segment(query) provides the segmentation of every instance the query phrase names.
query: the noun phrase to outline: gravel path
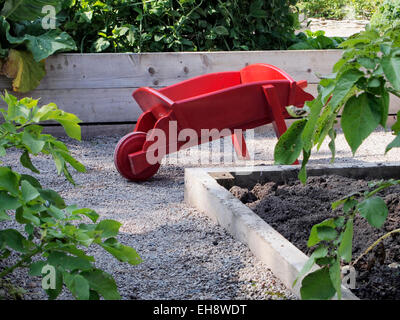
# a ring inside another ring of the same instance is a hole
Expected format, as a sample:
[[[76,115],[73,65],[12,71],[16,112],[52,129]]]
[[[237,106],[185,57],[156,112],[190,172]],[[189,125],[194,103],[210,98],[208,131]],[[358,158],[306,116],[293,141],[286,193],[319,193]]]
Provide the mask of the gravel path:
[[[61,177],[57,177],[51,160],[44,157],[34,159],[34,163],[42,172],[41,181],[43,185],[59,191],[69,204],[75,203],[82,207],[94,208],[103,219],[116,219],[122,223],[120,241],[135,248],[145,261],[136,267],[120,263],[101,250],[93,250],[89,253],[94,255],[99,266],[113,275],[117,282],[120,292],[124,299],[293,299],[294,297],[269,270],[258,261],[244,245],[236,241],[221,228],[195,209],[188,206],[183,202],[184,180],[184,167],[194,166],[187,152],[182,152],[182,165],[163,165],[157,175],[150,181],[139,184],[128,182],[120,177],[113,165],[113,150],[121,136],[101,137],[78,143],[64,138],[74,156],[88,168],[87,174],[73,174],[79,186],[74,188]],[[400,158],[400,149],[392,150],[387,156],[383,156],[385,147],[392,138],[390,133],[380,131],[375,133],[361,148],[353,160],[349,147],[344,142],[343,134],[338,133],[337,144],[337,162],[356,162],[396,161]],[[249,142],[249,146],[255,150],[256,164],[273,164],[273,149],[276,142],[272,129],[258,134]],[[30,279],[24,270],[18,270],[13,276],[14,283],[29,289],[25,299],[46,299],[40,287],[40,279]],[[325,143],[320,151],[312,157],[310,163],[328,163],[330,155],[328,147]],[[10,152],[4,162],[17,166],[19,154]],[[72,297],[67,293],[63,293],[59,298],[68,299]],[[191,155],[203,155],[208,151],[197,151]]]
[[[303,29],[309,29],[314,32],[320,30],[325,31],[325,35],[329,37],[335,37],[333,36],[344,37],[348,37],[365,29],[366,24],[370,22],[367,20],[353,20],[355,19],[334,20],[315,18],[308,18],[309,22],[310,22],[309,26],[303,25]]]

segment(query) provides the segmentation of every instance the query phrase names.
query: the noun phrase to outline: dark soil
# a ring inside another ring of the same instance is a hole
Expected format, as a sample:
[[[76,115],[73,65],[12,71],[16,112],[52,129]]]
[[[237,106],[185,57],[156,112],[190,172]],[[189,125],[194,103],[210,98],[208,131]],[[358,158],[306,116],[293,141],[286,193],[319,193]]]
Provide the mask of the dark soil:
[[[326,219],[342,214],[341,210],[331,211],[331,203],[356,191],[361,192],[369,189],[367,180],[360,180],[333,175],[327,176],[309,177],[305,187],[297,180],[290,180],[285,184],[279,185],[274,182],[268,182],[263,185],[256,184],[252,190],[244,189],[235,185],[230,191],[264,220],[307,255],[311,255],[313,248],[306,247],[310,231],[313,225],[321,222]],[[378,246],[359,261],[355,267],[357,272],[356,289],[351,290],[361,299],[400,299],[400,234],[396,233],[383,241],[383,245]],[[364,218],[356,216],[354,224],[353,253],[353,261],[367,249],[373,242],[386,233],[400,227],[400,185],[386,189],[378,195],[383,197],[389,209],[389,216],[381,229],[372,228]]]

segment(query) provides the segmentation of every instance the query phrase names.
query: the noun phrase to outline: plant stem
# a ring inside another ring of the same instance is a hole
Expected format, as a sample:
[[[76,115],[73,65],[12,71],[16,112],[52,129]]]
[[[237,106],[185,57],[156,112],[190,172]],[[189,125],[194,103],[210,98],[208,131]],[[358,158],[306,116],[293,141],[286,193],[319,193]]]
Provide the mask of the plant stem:
[[[397,180],[393,182],[394,183],[388,182],[391,184],[385,184],[379,187],[372,191],[368,194],[367,198],[369,198],[382,190],[397,184],[400,184],[400,180]]]
[[[359,260],[370,251],[375,247],[382,241],[387,238],[391,235],[395,233],[400,233],[400,228],[393,230],[389,232],[382,236],[377,240],[362,253],[352,264],[353,266],[356,265]]]
[[[22,258],[21,260],[14,265],[8,268],[7,268],[0,273],[0,278],[2,278],[7,275],[11,273],[16,269],[23,266],[24,262],[31,258],[37,254],[41,252],[42,248],[41,246],[36,249]]]

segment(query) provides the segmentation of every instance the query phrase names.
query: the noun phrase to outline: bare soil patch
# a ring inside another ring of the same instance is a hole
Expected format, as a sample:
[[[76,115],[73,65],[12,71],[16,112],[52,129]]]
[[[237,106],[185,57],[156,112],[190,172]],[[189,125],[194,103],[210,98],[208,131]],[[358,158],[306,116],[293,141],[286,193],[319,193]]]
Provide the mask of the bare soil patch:
[[[303,185],[296,179],[290,180],[285,184],[278,184],[274,182],[268,182],[262,185],[258,183],[250,190],[235,186],[230,191],[264,220],[307,255],[311,255],[313,248],[307,248],[307,241],[312,226],[324,220],[341,214],[340,210],[332,212],[331,203],[355,191],[361,192],[368,189],[368,180],[360,180],[334,175],[324,175],[317,177],[309,177],[307,184]],[[394,234],[361,259],[355,267],[357,272],[356,289],[351,290],[361,299],[400,299],[400,234]],[[355,218],[353,245],[353,260],[362,254],[373,242],[386,233],[400,227],[400,185],[385,190],[378,195],[383,197],[389,209],[389,216],[381,229],[372,228],[365,219],[359,216]]]

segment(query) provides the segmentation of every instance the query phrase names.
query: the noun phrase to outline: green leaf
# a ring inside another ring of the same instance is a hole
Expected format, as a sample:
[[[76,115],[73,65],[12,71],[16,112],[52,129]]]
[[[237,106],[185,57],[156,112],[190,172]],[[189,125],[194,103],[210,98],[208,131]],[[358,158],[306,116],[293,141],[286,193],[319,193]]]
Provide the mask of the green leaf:
[[[366,218],[369,224],[377,228],[381,228],[384,223],[386,219],[388,214],[388,210],[387,206],[385,202],[382,198],[378,197],[372,197],[364,200],[358,204],[358,209],[361,215]]]
[[[34,115],[32,119],[35,122],[46,121],[51,115],[55,113],[58,109],[57,105],[53,103],[50,103],[39,108]]]
[[[21,206],[20,201],[19,203],[18,198],[8,195],[7,192],[1,191],[0,192],[0,209],[5,210],[15,210]]]
[[[352,258],[352,251],[353,231],[353,220],[351,217],[347,222],[345,231],[343,232],[343,236],[342,240],[338,249],[338,253],[341,258],[347,262],[350,263]]]
[[[308,274],[303,280],[301,289],[300,290],[302,300],[326,300],[330,299],[335,295],[336,291],[332,284],[328,267],[324,267],[324,268],[317,270],[312,273]]]
[[[302,119],[293,123],[290,127],[280,138],[278,142],[275,147],[274,154],[275,164],[293,164],[300,154],[303,144],[301,137],[302,132],[307,122],[307,119]]]
[[[63,211],[52,205],[48,208],[47,212],[52,216],[58,220],[60,220],[65,219],[65,215]]]
[[[6,167],[0,167],[0,189],[2,189],[11,193],[11,195],[17,196],[19,192],[18,188],[19,184],[19,179],[17,175],[10,169]]]
[[[101,37],[102,38],[98,38],[93,45],[95,52],[99,53],[105,50],[111,45],[110,41],[106,40],[105,38]]]
[[[390,56],[386,56],[382,57],[381,62],[382,67],[386,77],[397,91],[400,91],[400,50],[394,50],[396,51],[392,52]]]
[[[320,226],[316,228],[317,232],[318,238],[323,241],[331,241],[337,238],[338,234],[336,230],[334,228],[327,226]]]
[[[305,41],[301,41],[301,42],[296,43],[287,48],[289,49],[287,50],[306,50],[315,49],[309,42]]]
[[[299,180],[304,184],[306,184],[307,179],[307,175],[306,166],[308,162],[311,152],[309,151],[308,153],[304,148],[303,150],[303,159],[301,164],[301,168],[298,175]]]
[[[40,226],[41,222],[39,218],[36,216],[37,212],[28,208],[24,207],[23,214],[22,213],[23,218],[32,223],[36,226]]]
[[[12,229],[8,229],[4,230],[0,230],[0,240],[4,242],[8,247],[14,250],[22,253],[26,253],[27,251],[26,247],[25,247],[24,243],[26,239],[16,230]]]
[[[121,262],[127,262],[132,265],[136,265],[141,263],[143,261],[142,260],[135,250],[132,248],[124,245],[120,243],[114,238],[110,238],[105,241],[105,242],[100,244],[104,249],[110,253]]]
[[[308,120],[306,124],[302,133],[302,140],[304,144],[303,148],[308,151],[310,151],[312,147],[312,138],[315,131],[316,124],[321,112],[323,105],[323,104],[319,98],[319,97],[310,102],[307,102],[307,105],[310,109],[310,113],[308,117]]]
[[[329,104],[333,110],[342,103],[344,99],[352,89],[355,84],[364,74],[364,73],[358,70],[353,68],[346,71],[338,78],[337,83],[332,93],[332,97]]]
[[[28,181],[24,180],[21,183],[21,185],[22,197],[25,202],[29,202],[35,199],[40,196],[40,194],[37,189],[32,186]]]
[[[39,174],[40,172],[32,163],[30,158],[29,153],[30,152],[26,151],[21,155],[20,159],[20,163],[26,168],[30,169],[31,171]]]
[[[42,274],[43,267],[48,264],[46,261],[39,261],[32,263],[29,268],[29,275],[32,276],[41,276]]]
[[[68,153],[60,150],[58,153],[63,157],[65,161],[69,163],[73,168],[79,172],[86,172],[86,167],[74,158]]]
[[[36,155],[37,154],[42,151],[43,148],[45,144],[45,142],[41,140],[39,140],[33,137],[29,132],[25,130],[22,136],[22,141],[28,148],[32,153]]]
[[[54,53],[66,51],[72,51],[77,50],[76,44],[69,34],[58,29],[54,30],[51,30],[43,34],[37,36],[26,34],[22,37],[13,37],[8,35],[7,38],[10,43],[18,45],[21,44],[25,44],[27,48],[33,55],[35,61],[39,62],[54,54]]]
[[[307,244],[308,247],[311,247],[317,244],[324,239],[320,238],[319,236],[318,229],[321,228],[321,233],[322,236],[324,236],[324,229],[322,229],[324,227],[334,228],[336,227],[334,221],[334,219],[328,219],[316,225],[315,225],[311,228],[310,235]]]
[[[88,217],[94,223],[98,220],[99,216],[94,210],[86,208],[82,208],[82,209],[73,210],[72,213],[74,215],[84,215]]]
[[[387,118],[388,120],[389,111],[390,97],[388,92],[386,91],[385,91],[382,96],[381,99],[379,99],[381,103],[381,119],[380,123],[382,126],[382,127],[386,128]]]
[[[361,36],[357,36],[359,37],[353,38],[348,39],[340,44],[339,47],[344,48],[349,47],[353,47],[357,45],[358,44],[367,44],[371,42],[371,41],[369,38]]]
[[[57,250],[69,253],[73,255],[91,262],[95,262],[95,260],[93,256],[89,256],[82,250],[77,248],[77,247],[72,244],[68,244],[60,246],[60,244],[57,244]]]
[[[56,121],[60,123],[63,127],[68,136],[79,141],[81,140],[81,127],[77,124],[81,121],[77,118],[76,119],[78,120],[69,121],[71,120],[53,119]]]
[[[328,133],[329,136],[331,140],[330,141],[328,145],[328,146],[330,150],[332,155],[331,159],[331,163],[333,163],[336,155],[336,147],[335,143],[336,135],[336,130],[333,128],[331,128]]]
[[[78,274],[72,275],[68,273],[64,273],[64,280],[67,287],[75,297],[79,300],[88,300],[90,295],[89,290],[90,292],[90,289],[89,282],[82,276]]]
[[[324,110],[320,117],[318,118],[315,133],[314,131],[313,140],[314,144],[317,144],[317,150],[319,150],[326,137],[329,133],[331,129],[332,129],[337,117],[337,112],[333,112],[331,108],[328,105]]]
[[[40,121],[44,121],[51,120],[59,122],[64,128],[68,136],[72,138],[81,141],[81,129],[79,125],[81,121],[75,114],[69,113],[57,108],[56,104],[50,104],[43,107],[38,111],[37,117],[41,116],[40,117]]]
[[[341,299],[342,295],[341,287],[342,283],[341,274],[341,269],[340,260],[338,257],[333,264],[329,267],[329,273],[332,284],[335,289],[339,300]]]
[[[122,224],[119,222],[114,220],[110,220],[106,219],[99,222],[96,228],[97,231],[102,231],[101,237],[104,238],[108,238],[117,236],[120,228]]]
[[[400,148],[400,134],[398,135],[394,138],[395,139],[391,141],[386,148],[385,153],[386,153],[392,149],[393,148]]]
[[[364,93],[360,95],[351,97],[347,102],[344,108],[341,121],[341,125],[346,139],[353,153],[354,154],[363,141],[375,130],[381,121],[382,117],[381,110],[381,105],[378,99],[374,96],[368,93]]]
[[[358,203],[358,201],[354,199],[346,199],[346,201],[345,201],[343,206],[343,210],[346,214],[348,212],[355,207]]]
[[[225,36],[229,35],[229,31],[223,26],[218,26],[214,28],[214,31],[220,36]]]
[[[304,275],[310,271],[312,267],[315,263],[315,260],[318,259],[325,257],[328,253],[328,249],[322,245],[315,250],[314,251],[303,267],[302,269],[297,276],[295,282],[294,280],[293,286],[295,286],[295,285],[299,279],[301,279]]]
[[[44,190],[39,190],[39,192],[41,196],[42,197],[57,208],[62,209],[66,208],[66,205],[62,197],[56,192],[52,190],[48,189],[42,189]]]
[[[73,271],[76,270],[80,270],[84,271],[91,270],[93,267],[91,263],[86,259],[65,254],[64,252],[54,251],[52,252],[51,252],[48,258],[48,263],[56,267],[61,267],[65,270]]]
[[[45,15],[47,13],[42,13],[43,7],[47,5],[51,5],[59,9],[59,5],[58,0],[6,0],[3,7],[2,12],[1,10],[1,15],[6,17],[6,18],[16,22],[27,20],[32,21],[36,19]]]
[[[22,174],[21,177],[21,181],[24,180],[28,181],[31,185],[38,189],[41,189],[42,187],[38,180],[35,178],[29,175]]]
[[[359,57],[358,59],[357,57],[357,62],[361,64],[360,65],[367,69],[374,69],[376,65],[375,60],[368,57]]]
[[[0,209],[0,222],[4,221],[8,221],[12,220],[10,216],[3,210],[5,209]],[[1,248],[1,244],[0,242],[0,246]],[[1,261],[1,257],[0,259]]]
[[[90,283],[90,288],[97,292],[107,300],[117,300],[122,299],[118,292],[116,283],[112,276],[99,269],[94,269],[96,270],[82,272],[81,275]]]

